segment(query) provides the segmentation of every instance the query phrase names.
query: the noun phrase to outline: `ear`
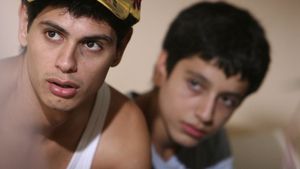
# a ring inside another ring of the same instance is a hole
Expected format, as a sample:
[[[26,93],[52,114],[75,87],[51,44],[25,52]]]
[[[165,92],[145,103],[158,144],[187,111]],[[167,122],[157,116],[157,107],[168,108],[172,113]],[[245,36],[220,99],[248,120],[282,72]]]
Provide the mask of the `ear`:
[[[20,43],[22,47],[26,47],[27,45],[27,32],[28,34],[27,30],[28,24],[27,7],[23,4],[21,4],[19,8],[19,20],[18,35],[19,43]]]
[[[120,62],[122,58],[124,52],[126,48],[128,43],[130,40],[132,36],[133,30],[131,27],[130,29],[126,34],[124,38],[122,40],[117,48],[117,53],[111,65],[112,67],[117,66]]]
[[[152,80],[153,82],[156,87],[160,87],[166,80],[168,75],[167,74],[167,60],[168,54],[164,49],[160,54],[155,64]]]

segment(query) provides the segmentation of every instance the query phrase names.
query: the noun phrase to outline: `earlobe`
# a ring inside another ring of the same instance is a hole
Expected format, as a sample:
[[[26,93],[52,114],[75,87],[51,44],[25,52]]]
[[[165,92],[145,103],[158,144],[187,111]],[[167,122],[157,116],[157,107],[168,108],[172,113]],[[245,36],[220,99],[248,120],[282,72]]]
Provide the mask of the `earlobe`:
[[[165,81],[167,78],[167,59],[168,55],[167,51],[163,50],[160,54],[156,62],[154,70],[152,79],[154,84],[156,87],[160,87]]]
[[[127,47],[127,45],[131,38],[133,31],[133,30],[131,27],[130,29],[126,34],[124,38],[122,40],[117,48],[117,52],[115,57],[113,61],[112,62],[111,67],[117,66],[120,62],[121,60],[126,47]]]
[[[20,44],[22,47],[26,47],[27,45],[27,28],[28,24],[27,7],[23,4],[21,4],[19,10],[19,24],[18,37]]]

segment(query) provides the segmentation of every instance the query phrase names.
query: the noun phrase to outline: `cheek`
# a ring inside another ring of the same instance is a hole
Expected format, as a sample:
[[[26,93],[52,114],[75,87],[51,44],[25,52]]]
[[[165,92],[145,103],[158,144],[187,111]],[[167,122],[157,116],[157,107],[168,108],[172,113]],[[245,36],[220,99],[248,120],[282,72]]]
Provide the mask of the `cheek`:
[[[224,126],[228,121],[232,114],[233,113],[217,112],[215,116],[215,120],[214,120],[216,128],[218,128]]]
[[[43,71],[46,70],[47,70],[48,65],[44,63],[50,63],[48,62],[40,56],[38,56],[33,53],[28,52],[28,54],[29,55],[25,56],[27,60],[27,68],[30,75],[37,76],[38,78],[39,74],[43,74]]]
[[[108,70],[109,70],[109,66],[105,64],[105,65],[86,64],[84,64],[79,68],[79,72],[78,73],[81,78],[86,85],[87,88],[96,90],[101,87],[106,77]],[[81,70],[83,71],[80,71]]]
[[[54,66],[55,59],[57,55],[57,52],[54,50],[50,50],[44,47],[43,43],[41,43],[41,41],[38,43],[35,42],[37,41],[30,41],[28,46],[27,47],[27,52],[26,50],[27,56],[25,57],[29,57],[30,61],[32,64],[28,66],[37,65],[36,67],[40,67],[45,69],[48,68],[50,67],[48,66]]]
[[[183,116],[184,116],[190,112],[191,112],[191,102],[185,95],[184,96],[180,90],[170,90],[164,89],[159,93],[161,94],[159,99],[162,113],[164,114],[165,118],[172,119],[179,119]]]

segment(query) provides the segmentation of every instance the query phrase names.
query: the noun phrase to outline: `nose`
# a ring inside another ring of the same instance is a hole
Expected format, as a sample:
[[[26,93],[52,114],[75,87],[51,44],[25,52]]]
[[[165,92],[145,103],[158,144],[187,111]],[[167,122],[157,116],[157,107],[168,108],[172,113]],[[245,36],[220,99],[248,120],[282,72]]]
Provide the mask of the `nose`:
[[[76,49],[75,45],[68,45],[70,46],[65,46],[65,47],[61,49],[61,51],[58,56],[55,63],[55,67],[61,70],[61,72],[66,73],[72,73],[77,72],[77,64],[76,53]]]
[[[213,119],[215,110],[215,106],[216,102],[214,97],[209,98],[208,96],[204,98],[203,98],[200,100],[197,108],[195,112],[195,115],[203,124],[208,125],[212,125],[213,123]]]

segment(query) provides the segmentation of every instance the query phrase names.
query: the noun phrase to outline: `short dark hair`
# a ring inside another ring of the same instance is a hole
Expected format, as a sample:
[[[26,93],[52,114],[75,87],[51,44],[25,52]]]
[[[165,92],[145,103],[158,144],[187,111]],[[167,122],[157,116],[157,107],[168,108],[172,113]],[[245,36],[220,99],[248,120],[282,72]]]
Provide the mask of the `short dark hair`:
[[[223,70],[227,77],[234,75],[241,74],[241,79],[245,80],[249,83],[248,94],[255,92],[261,84],[265,76],[269,66],[270,58],[270,48],[263,29],[256,19],[247,11],[226,3],[224,2],[199,2],[185,9],[181,12],[179,14],[171,24],[163,43],[163,49],[167,51],[168,55],[167,64],[167,70],[170,75],[175,65],[182,59],[196,55],[207,62],[209,61],[216,60],[217,66]]]
[[[28,19],[28,29],[30,29],[30,27],[35,18],[37,17],[39,13],[43,11],[45,8],[50,6],[56,8],[67,8],[70,13],[75,17],[79,17],[83,16],[92,18],[96,20],[101,20],[107,22],[116,32],[118,41],[117,44],[119,45],[121,41],[132,27],[133,23],[127,20],[122,20],[118,18],[114,15],[105,7],[100,3],[95,0],[36,0],[32,2],[28,2],[27,0],[22,0],[22,3],[26,5],[27,9]]]

